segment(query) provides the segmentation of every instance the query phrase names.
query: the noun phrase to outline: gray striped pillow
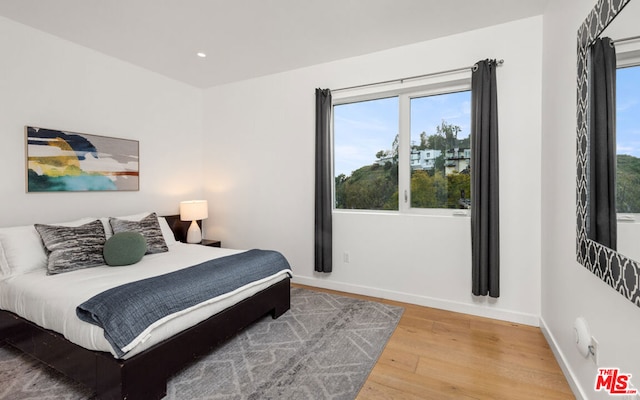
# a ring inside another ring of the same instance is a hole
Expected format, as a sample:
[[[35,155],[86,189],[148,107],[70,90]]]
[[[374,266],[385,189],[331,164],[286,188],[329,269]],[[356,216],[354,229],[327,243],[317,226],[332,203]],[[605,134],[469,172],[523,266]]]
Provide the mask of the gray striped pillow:
[[[132,221],[119,219],[111,217],[109,220],[114,233],[125,232],[131,231],[140,233],[145,238],[147,245],[147,250],[145,254],[150,254],[166,252],[168,251],[168,247],[164,239],[158,220],[156,213],[152,213],[138,221]]]
[[[101,265],[105,265],[103,254],[103,249],[106,239],[104,227],[101,221],[97,220],[77,227],[55,226],[51,225],[35,224],[34,227],[38,232],[44,244],[48,254],[47,265],[47,274],[52,275]]]

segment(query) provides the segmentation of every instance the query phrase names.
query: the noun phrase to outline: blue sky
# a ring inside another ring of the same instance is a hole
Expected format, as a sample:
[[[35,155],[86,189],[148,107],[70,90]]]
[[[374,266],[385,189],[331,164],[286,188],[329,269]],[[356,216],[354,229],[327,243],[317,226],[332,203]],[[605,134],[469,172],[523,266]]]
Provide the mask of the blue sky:
[[[640,157],[640,66],[625,68],[618,69],[616,87],[616,106],[617,110],[616,119],[616,132],[617,154],[628,154],[636,157]]]
[[[458,134],[458,139],[462,139],[469,136],[470,128],[470,108],[471,95],[470,91],[459,92],[411,99],[411,141],[418,146],[420,143],[420,135],[423,131],[430,135],[436,133],[436,127],[441,125],[443,120],[450,124],[459,126],[461,130]]]
[[[378,151],[390,149],[394,139],[398,132],[398,97],[389,98],[339,105],[334,107],[334,167],[336,176],[343,174],[349,176],[351,172],[363,166],[372,164],[376,159],[375,155]]]
[[[398,133],[398,97],[393,97],[382,99],[334,106],[334,143],[335,175],[344,174],[348,176],[355,170],[365,165],[371,165],[376,159],[375,154],[381,150],[390,150],[395,137]],[[470,127],[470,91],[411,99],[411,141],[420,144],[420,133],[424,131],[429,135],[436,133],[436,128],[444,119],[447,123],[460,126],[462,130],[458,135],[459,140],[468,136]]]

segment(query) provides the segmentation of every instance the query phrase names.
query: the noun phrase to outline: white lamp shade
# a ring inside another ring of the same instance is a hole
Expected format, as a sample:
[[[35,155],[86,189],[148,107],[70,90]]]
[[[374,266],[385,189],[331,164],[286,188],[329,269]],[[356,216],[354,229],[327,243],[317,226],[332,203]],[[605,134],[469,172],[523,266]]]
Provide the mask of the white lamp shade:
[[[193,221],[200,220],[208,218],[208,204],[206,200],[194,200],[190,201],[184,201],[180,203],[180,219],[183,221]]]

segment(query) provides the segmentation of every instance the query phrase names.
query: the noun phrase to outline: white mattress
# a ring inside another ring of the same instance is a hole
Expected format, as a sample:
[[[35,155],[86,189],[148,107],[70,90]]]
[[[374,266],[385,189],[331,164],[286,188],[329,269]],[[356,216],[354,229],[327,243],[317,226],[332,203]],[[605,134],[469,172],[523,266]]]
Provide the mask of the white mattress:
[[[111,346],[104,337],[102,328],[79,319],[76,315],[76,307],[96,294],[125,283],[163,274],[200,263],[210,259],[243,252],[236,250],[178,243],[169,247],[169,252],[147,255],[137,264],[123,267],[96,267],[55,275],[47,276],[44,269],[17,276],[6,277],[0,280],[0,309],[10,311],[40,326],[62,334],[66,339],[87,349],[108,352],[116,356]],[[189,327],[194,325],[285,278],[291,271],[287,270],[244,286],[234,291],[167,317],[153,325],[150,329],[133,342],[130,350],[123,358],[129,358]]]

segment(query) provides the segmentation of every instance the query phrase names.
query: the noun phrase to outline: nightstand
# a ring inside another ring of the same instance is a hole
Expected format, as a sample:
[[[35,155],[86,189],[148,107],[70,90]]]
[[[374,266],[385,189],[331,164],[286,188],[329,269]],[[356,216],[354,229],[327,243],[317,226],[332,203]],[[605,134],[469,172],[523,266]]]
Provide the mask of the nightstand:
[[[211,240],[203,239],[199,244],[204,246],[215,247],[221,247],[221,241],[217,240]]]

